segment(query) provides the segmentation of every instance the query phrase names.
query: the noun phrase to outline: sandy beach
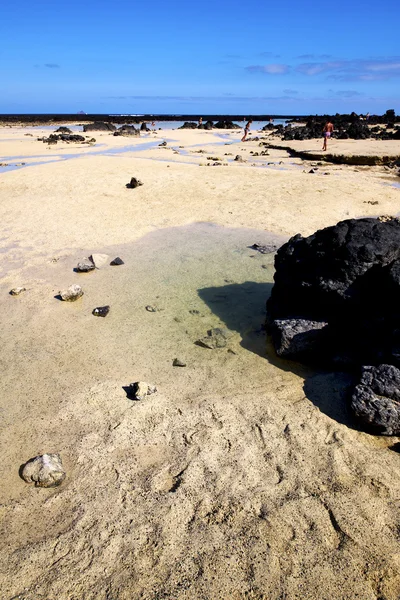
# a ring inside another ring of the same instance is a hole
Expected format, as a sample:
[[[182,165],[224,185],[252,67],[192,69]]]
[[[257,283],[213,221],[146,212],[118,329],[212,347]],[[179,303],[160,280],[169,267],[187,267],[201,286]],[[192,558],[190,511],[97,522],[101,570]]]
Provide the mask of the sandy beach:
[[[399,439],[369,435],[358,430],[346,406],[350,374],[312,370],[277,358],[264,331],[265,304],[273,284],[274,253],[263,254],[250,247],[256,243],[278,247],[294,234],[307,235],[346,218],[399,214],[400,181],[392,168],[333,164],[291,157],[286,150],[276,148],[261,156],[268,138],[253,128],[249,142],[240,143],[242,131],[162,130],[131,139],[93,131],[94,144],[62,143],[50,146],[36,139],[58,128],[4,126],[0,128],[0,314],[2,337],[0,399],[1,457],[0,599],[36,600],[220,600],[397,600],[400,596],[400,480]],[[60,453],[67,475],[60,488],[38,489],[20,479],[20,466],[42,453]],[[398,155],[398,142],[332,140],[332,153]],[[226,348],[208,349],[194,343],[216,327],[229,329]],[[127,396],[126,386],[140,380],[157,386],[157,392],[137,402]],[[73,271],[79,261],[95,253],[108,255],[104,265],[88,274]],[[59,301],[58,293],[76,283],[83,287],[84,297],[73,303]],[[296,143],[299,149],[319,153],[322,139]],[[94,307],[110,305],[110,314],[104,319],[91,315]],[[143,186],[127,189],[131,176],[142,180]],[[118,255],[125,263],[119,267],[108,264]],[[10,296],[11,288],[27,288],[17,297]],[[187,366],[172,366],[176,357]]]

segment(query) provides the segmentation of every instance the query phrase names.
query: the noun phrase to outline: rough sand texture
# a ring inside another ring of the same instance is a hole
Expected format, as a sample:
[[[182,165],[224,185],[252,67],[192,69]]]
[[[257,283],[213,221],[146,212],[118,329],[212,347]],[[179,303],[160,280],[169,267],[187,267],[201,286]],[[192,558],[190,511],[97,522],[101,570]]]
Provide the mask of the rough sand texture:
[[[284,151],[271,150],[269,156],[252,158],[249,151],[262,151],[257,142],[238,143],[241,132],[224,135],[200,131],[167,131],[134,140],[93,133],[101,146],[82,148],[74,144],[49,147],[24,134],[34,129],[8,128],[0,132],[0,162],[39,161],[38,154],[55,162],[0,172],[1,258],[0,284],[1,356],[1,463],[0,598],[31,600],[236,599],[277,600],[398,600],[400,593],[399,509],[400,490],[398,438],[379,438],[357,431],[345,406],[350,375],[317,372],[277,359],[262,330],[265,305],[273,280],[273,254],[263,255],[249,248],[254,242],[278,244],[299,231],[304,235],[348,217],[398,213],[399,190],[391,185],[395,180],[381,168],[359,169],[326,165],[309,175],[310,164],[289,158]],[[68,478],[57,489],[37,489],[24,483],[17,473],[21,464],[40,453],[60,453]],[[94,252],[122,258],[126,264],[79,275],[72,270],[80,260]],[[213,327],[226,327],[233,333],[225,348],[209,350],[193,343]],[[139,379],[157,385],[158,392],[139,402],[128,399],[124,387]],[[84,297],[71,305],[54,297],[71,283],[81,284]],[[95,306],[111,305],[110,313],[104,320],[90,314]],[[139,152],[131,147],[167,139],[169,148],[149,147]],[[124,188],[133,175],[145,183],[134,191]],[[205,166],[208,157],[219,158],[229,166]],[[28,289],[15,298],[7,292],[18,285]],[[183,368],[171,366],[176,356],[188,365]],[[231,161],[239,153],[247,160],[246,164]]]

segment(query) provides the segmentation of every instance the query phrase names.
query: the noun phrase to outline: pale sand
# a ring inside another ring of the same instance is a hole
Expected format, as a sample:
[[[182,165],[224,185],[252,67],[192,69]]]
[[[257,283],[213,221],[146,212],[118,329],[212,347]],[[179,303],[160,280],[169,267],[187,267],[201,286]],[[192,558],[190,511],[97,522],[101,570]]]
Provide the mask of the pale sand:
[[[83,148],[68,144],[49,147],[24,134],[38,129],[6,128],[0,131],[0,162],[35,162],[40,154],[57,161],[0,173],[2,374],[1,381],[1,598],[30,600],[231,599],[399,599],[400,592],[399,510],[400,486],[399,454],[388,448],[399,441],[356,432],[344,406],[349,375],[316,372],[276,358],[261,329],[273,275],[273,255],[262,255],[247,248],[255,242],[282,241],[299,232],[305,235],[345,218],[398,212],[399,191],[383,168],[363,169],[325,165],[312,175],[307,172],[312,166],[273,149],[268,157],[251,158],[250,151],[262,151],[257,142],[239,143],[239,130],[225,139],[206,131],[169,131],[134,140],[93,133],[101,147]],[[30,458],[42,452],[59,452],[68,473],[65,482],[56,490],[35,489],[19,479],[18,467]],[[72,272],[78,261],[93,252],[106,252],[111,259],[119,254],[126,264],[83,275]],[[227,349],[209,350],[193,344],[211,327],[226,326],[234,332]],[[103,156],[90,153],[144,143],[165,137],[181,154],[162,148]],[[128,399],[122,387],[141,379],[157,385],[158,393],[136,403]],[[72,283],[81,283],[86,295],[75,304],[61,303],[53,296]],[[239,153],[249,162],[199,168],[210,156],[230,160]],[[106,320],[91,316],[92,308],[106,304],[112,307]],[[124,187],[133,175],[145,184],[132,191]],[[16,298],[7,293],[16,285],[28,290]],[[186,368],[171,367],[175,356],[186,360]],[[145,305],[154,305],[161,310],[147,313]],[[83,154],[80,158],[61,160],[70,154]],[[190,152],[204,147],[206,154]]]

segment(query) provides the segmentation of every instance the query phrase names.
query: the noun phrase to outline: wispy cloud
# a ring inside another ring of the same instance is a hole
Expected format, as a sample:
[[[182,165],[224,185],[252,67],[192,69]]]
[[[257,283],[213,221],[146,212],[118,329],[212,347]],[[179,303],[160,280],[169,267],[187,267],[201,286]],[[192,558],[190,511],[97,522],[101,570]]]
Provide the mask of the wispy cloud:
[[[272,63],[265,65],[253,65],[245,67],[246,70],[253,73],[257,72],[267,74],[276,75],[288,73],[290,69],[289,65],[277,63]]]
[[[297,94],[298,94],[298,91],[297,90],[289,89],[285,89],[283,90],[284,94],[292,95]]]
[[[264,52],[259,53],[259,56],[267,58],[280,58],[280,55],[273,52],[268,51],[264,51]]]
[[[364,96],[365,94],[362,93],[354,90],[341,90],[333,92],[332,90],[329,91],[333,93],[337,96],[339,96],[343,98],[351,98]]]
[[[254,102],[258,101],[285,100],[298,100],[290,95],[278,96],[253,96],[249,97],[229,95],[225,94],[221,96],[172,96],[150,95],[135,95],[111,96],[103,97],[104,100],[136,100],[154,100],[171,101],[190,102],[197,101],[199,102],[204,101],[209,102],[211,101],[216,102],[223,101],[242,102],[246,101]]]
[[[303,55],[297,56],[297,59],[304,60],[324,60],[331,59],[333,55],[325,54],[319,54],[321,55],[315,54],[305,54]]]
[[[400,57],[394,57],[385,59],[362,59],[342,60],[323,62],[315,62],[303,63],[297,66],[296,71],[301,74],[308,76],[313,76],[322,74],[326,75],[328,79],[339,81],[374,81],[391,79],[400,77]]]
[[[60,65],[55,63],[46,63],[44,66],[51,69],[56,69],[60,68]]]

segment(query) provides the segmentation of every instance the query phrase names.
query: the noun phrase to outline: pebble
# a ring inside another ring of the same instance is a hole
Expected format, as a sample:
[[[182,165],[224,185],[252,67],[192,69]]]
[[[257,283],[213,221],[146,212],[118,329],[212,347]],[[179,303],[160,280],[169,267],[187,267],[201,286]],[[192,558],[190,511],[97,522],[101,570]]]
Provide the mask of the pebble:
[[[20,294],[25,291],[26,291],[26,288],[24,287],[18,287],[11,289],[9,293],[13,296],[16,296]]]
[[[227,344],[227,340],[232,336],[232,332],[225,328],[213,328],[207,332],[207,336],[199,339],[194,344],[210,349],[224,348]]]
[[[89,272],[94,270],[95,269],[95,265],[89,258],[85,258],[85,259],[77,264],[76,271],[79,272]]]
[[[80,298],[83,294],[84,293],[81,287],[82,286],[76,285],[78,284],[73,284],[66,290],[60,292],[61,299],[64,301],[73,302]]]
[[[133,397],[137,400],[143,400],[146,396],[157,392],[157,387],[142,381],[138,382],[130,383],[128,394]]]
[[[177,358],[176,357],[173,361],[173,366],[178,367],[186,367],[186,363],[183,361]]]
[[[31,459],[24,465],[21,476],[26,483],[34,483],[36,487],[42,487],[47,488],[59,486],[66,477],[66,473],[63,467],[60,455],[58,454],[43,454]]]
[[[151,305],[148,305],[145,307],[146,311],[154,313],[155,311],[156,313],[158,309],[155,307]]]
[[[248,247],[255,250],[256,250],[262,254],[268,254],[273,253],[277,251],[278,247],[276,244],[269,244],[265,245],[257,243],[255,243],[251,246]]]
[[[110,306],[106,305],[107,306],[97,307],[92,311],[92,314],[95,316],[101,317],[105,317],[109,314],[110,308]]]
[[[134,177],[133,176],[128,184],[126,184],[126,187],[130,189],[134,189],[138,187],[143,185],[143,183],[138,179]]]
[[[94,264],[97,269],[99,269],[107,263],[109,256],[106,254],[100,254],[96,253],[98,254],[92,254],[89,258],[90,261]]]
[[[120,257],[116,257],[115,259],[110,262],[111,267],[112,266],[116,266],[123,265],[124,263],[124,262]]]

